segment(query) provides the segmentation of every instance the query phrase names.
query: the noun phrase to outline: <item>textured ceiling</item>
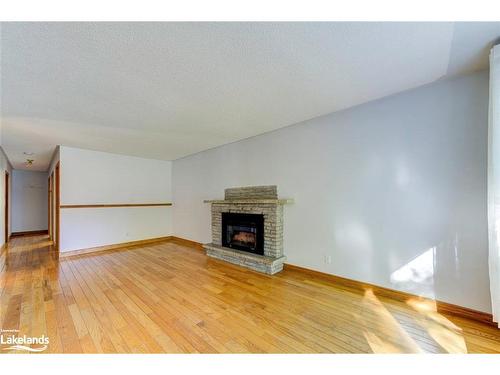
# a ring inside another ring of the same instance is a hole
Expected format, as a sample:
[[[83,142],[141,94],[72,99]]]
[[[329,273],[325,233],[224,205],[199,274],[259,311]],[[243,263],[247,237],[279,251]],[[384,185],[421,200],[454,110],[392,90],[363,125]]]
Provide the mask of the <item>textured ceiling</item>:
[[[486,68],[489,45],[500,35],[500,23],[357,23],[1,23],[1,144],[15,168],[24,168],[24,151],[35,152],[33,170],[46,170],[55,146],[59,144],[158,159],[171,160],[210,148],[259,134],[425,84],[447,76],[466,73]]]

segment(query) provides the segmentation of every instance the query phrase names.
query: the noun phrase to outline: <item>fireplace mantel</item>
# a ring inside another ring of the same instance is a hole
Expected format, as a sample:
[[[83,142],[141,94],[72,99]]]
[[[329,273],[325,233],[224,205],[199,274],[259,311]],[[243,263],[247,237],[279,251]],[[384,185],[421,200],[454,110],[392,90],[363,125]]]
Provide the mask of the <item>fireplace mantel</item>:
[[[290,204],[294,203],[294,199],[230,199],[224,200],[205,200],[202,202],[206,203],[223,204],[280,204],[278,205]]]

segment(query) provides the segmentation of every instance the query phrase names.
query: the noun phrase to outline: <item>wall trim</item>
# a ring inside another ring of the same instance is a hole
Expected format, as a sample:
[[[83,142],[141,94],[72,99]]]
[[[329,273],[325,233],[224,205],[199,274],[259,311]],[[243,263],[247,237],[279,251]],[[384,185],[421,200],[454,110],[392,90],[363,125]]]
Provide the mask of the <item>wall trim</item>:
[[[105,208],[128,207],[145,207],[168,206],[172,206],[172,203],[168,202],[163,203],[131,203],[109,204],[89,204],[61,205],[60,206],[61,209],[76,208]]]
[[[203,244],[198,242],[186,239],[180,237],[172,236],[170,241],[177,244],[182,245],[188,246],[193,248],[204,252],[206,250],[203,248]]]
[[[81,255],[101,252],[118,249],[135,246],[138,246],[158,242],[165,242],[171,240],[173,236],[164,236],[166,237],[161,237],[139,240],[127,242],[113,244],[81,249],[68,251],[64,252],[60,252],[59,257],[63,258]]]
[[[416,298],[424,301],[428,301],[435,303],[437,312],[468,319],[476,321],[499,328],[497,324],[493,320],[492,314],[487,313],[461,306],[453,304],[419,296],[409,293],[383,287],[372,284],[346,278],[294,265],[290,264],[285,264],[283,269],[297,271],[315,276],[342,286],[361,291],[371,289],[375,295],[386,297],[402,302],[406,302],[407,300]]]
[[[39,235],[48,234],[48,230],[47,229],[45,230],[40,230],[26,231],[12,232],[10,236],[10,238],[14,237],[27,236],[32,236]]]

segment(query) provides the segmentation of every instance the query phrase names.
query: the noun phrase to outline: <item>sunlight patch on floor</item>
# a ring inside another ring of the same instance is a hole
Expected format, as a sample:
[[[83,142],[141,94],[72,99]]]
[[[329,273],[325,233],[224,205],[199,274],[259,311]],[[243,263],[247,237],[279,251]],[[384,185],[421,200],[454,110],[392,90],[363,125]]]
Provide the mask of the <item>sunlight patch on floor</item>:
[[[44,238],[34,243],[21,244],[13,245],[9,244],[8,249],[9,252],[18,252],[32,250],[47,247],[54,245],[54,242],[48,238]]]
[[[436,303],[433,301],[426,301],[415,299],[410,299],[406,303],[420,314],[414,318],[420,325],[427,330],[428,334],[448,353],[463,354],[468,352],[465,340],[463,336],[462,329],[457,326],[442,315],[437,312]]]
[[[360,316],[358,317],[364,326],[363,334],[371,349],[375,353],[422,353],[422,350],[400,324],[384,306],[370,288],[365,293],[362,303],[362,311]]]

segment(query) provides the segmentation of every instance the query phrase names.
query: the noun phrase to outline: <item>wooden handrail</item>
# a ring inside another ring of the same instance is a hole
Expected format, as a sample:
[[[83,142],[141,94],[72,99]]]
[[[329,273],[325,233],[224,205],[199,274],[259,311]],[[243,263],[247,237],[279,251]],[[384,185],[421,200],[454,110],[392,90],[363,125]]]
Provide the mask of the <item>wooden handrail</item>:
[[[134,203],[112,204],[86,204],[64,205],[60,205],[60,208],[64,209],[71,208],[105,208],[128,207],[145,207],[168,206],[172,206],[172,203],[167,202],[169,203]]]

